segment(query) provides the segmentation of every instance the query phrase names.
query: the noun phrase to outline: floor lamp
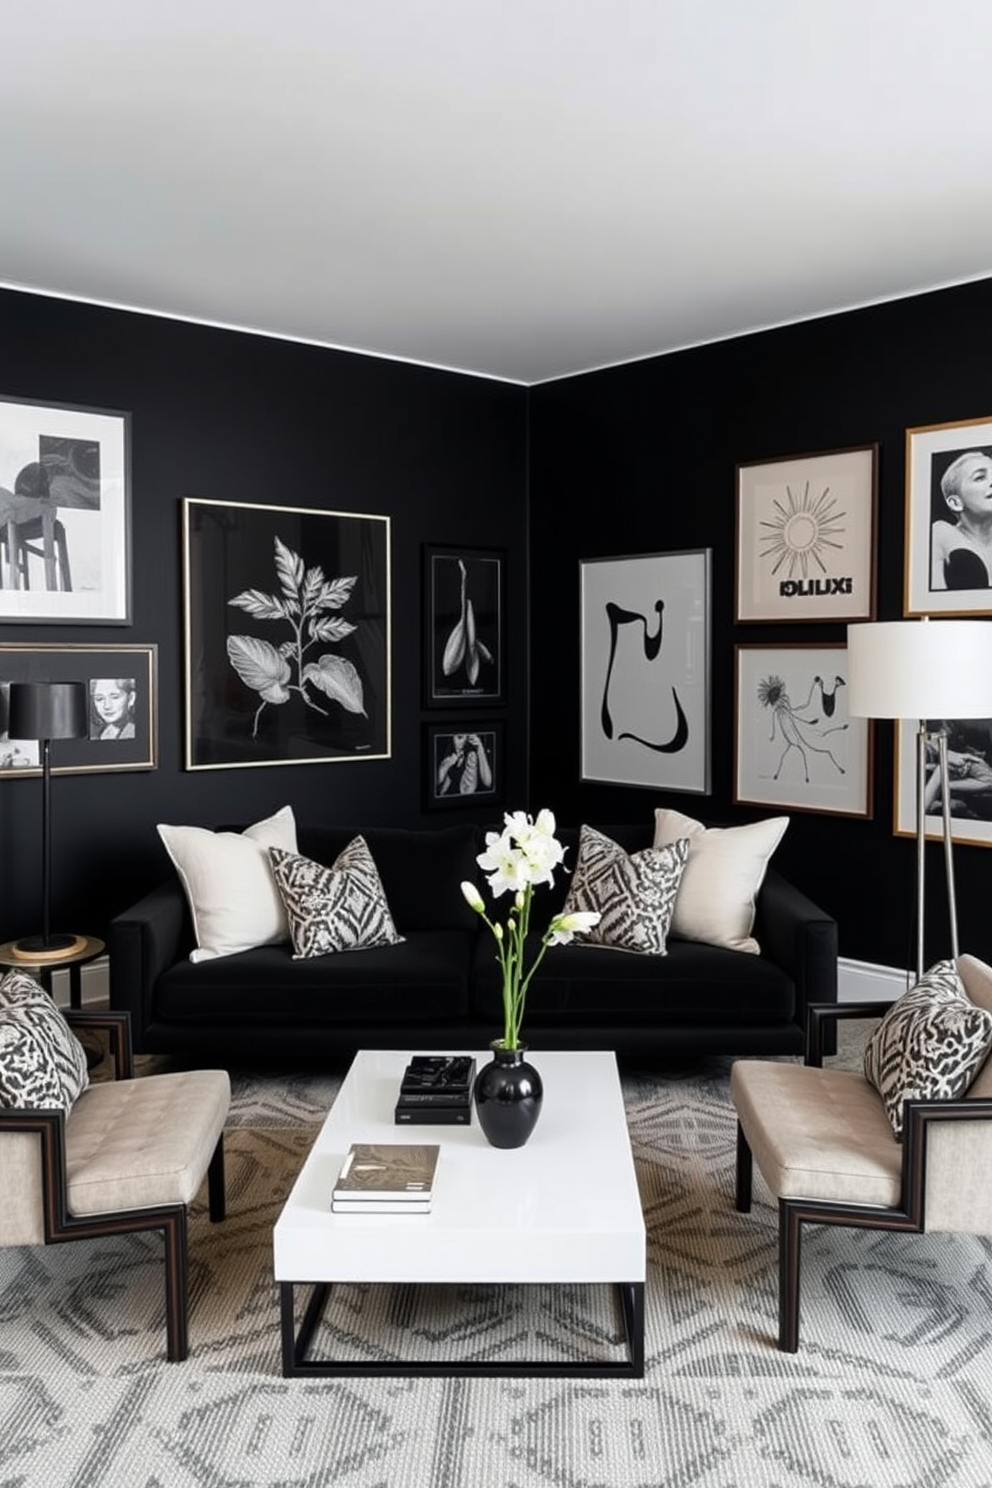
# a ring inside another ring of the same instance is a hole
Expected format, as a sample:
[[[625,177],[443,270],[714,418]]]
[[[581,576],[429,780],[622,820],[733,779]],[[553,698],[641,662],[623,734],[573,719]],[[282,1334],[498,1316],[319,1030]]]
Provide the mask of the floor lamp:
[[[847,682],[849,715],[917,721],[916,786],[917,884],[917,978],[924,974],[924,925],[926,812],[925,799],[927,743],[936,737],[941,785],[943,834],[952,957],[959,954],[953,860],[946,732],[941,727],[931,730],[929,722],[992,718],[992,622],[980,620],[917,620],[855,624],[848,627]]]
[[[12,954],[30,964],[36,965],[63,958],[86,946],[85,937],[68,934],[52,934],[50,926],[51,848],[51,781],[50,748],[52,740],[85,737],[87,733],[87,688],[83,682],[11,683],[9,687],[8,738],[38,741],[41,748],[42,770],[42,934],[17,940],[12,947]]]

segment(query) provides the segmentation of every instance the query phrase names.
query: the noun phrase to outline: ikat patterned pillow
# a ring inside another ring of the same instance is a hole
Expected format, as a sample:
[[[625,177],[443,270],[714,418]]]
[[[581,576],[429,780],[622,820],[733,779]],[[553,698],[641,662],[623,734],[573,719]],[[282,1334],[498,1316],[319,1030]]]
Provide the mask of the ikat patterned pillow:
[[[400,943],[405,938],[396,931],[376,865],[363,837],[358,835],[344,848],[330,868],[308,858],[276,848],[269,848],[273,877],[287,915],[294,959],[306,959],[338,952]]]
[[[85,1051],[48,993],[24,971],[12,970],[0,982],[0,1107],[20,1110],[69,1109],[89,1083]]]
[[[598,911],[602,917],[596,927],[575,936],[575,942],[655,955],[665,955],[674,905],[689,849],[686,838],[660,848],[650,848],[631,854],[596,829],[585,825],[581,827],[577,860],[563,912]]]
[[[904,1121],[903,1102],[909,1099],[957,1099],[966,1092],[992,1049],[992,1014],[971,1001],[951,959],[936,963],[916,985],[900,996],[877,1025],[864,1050],[864,1075],[881,1095],[895,1137],[901,1141]]]

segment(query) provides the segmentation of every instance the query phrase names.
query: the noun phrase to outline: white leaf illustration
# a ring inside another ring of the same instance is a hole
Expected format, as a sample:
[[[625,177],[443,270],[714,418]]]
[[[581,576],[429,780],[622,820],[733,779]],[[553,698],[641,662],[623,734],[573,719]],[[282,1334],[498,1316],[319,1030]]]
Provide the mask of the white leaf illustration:
[[[287,701],[290,695],[286,685],[290,680],[291,668],[276,648],[268,642],[254,637],[242,635],[230,635],[227,641],[227,652],[229,660],[241,679],[267,702],[282,703]]]
[[[275,544],[275,565],[283,592],[290,600],[298,600],[299,590],[304,578],[304,565],[302,559],[276,536],[274,540]]]
[[[363,686],[361,679],[355,667],[350,661],[328,653],[321,656],[317,663],[310,663],[303,669],[303,681],[311,683],[330,698],[336,701],[347,711],[365,716]]]
[[[314,607],[318,609],[339,609],[347,602],[357,581],[357,575],[338,578],[328,583],[324,583],[321,591],[314,602]]]
[[[356,626],[340,617],[329,616],[319,619],[312,619],[309,623],[309,632],[313,640],[328,641],[339,641],[356,630]]]
[[[230,606],[237,607],[259,618],[277,620],[286,618],[287,611],[284,603],[275,596],[250,588],[228,601]]]

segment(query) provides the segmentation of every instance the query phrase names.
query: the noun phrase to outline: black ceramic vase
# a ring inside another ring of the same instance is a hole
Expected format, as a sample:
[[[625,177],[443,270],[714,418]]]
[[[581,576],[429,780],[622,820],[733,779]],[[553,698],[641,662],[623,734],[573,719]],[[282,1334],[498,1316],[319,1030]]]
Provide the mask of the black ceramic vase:
[[[478,1071],[474,1086],[474,1097],[479,1123],[489,1143],[495,1147],[507,1149],[521,1147],[527,1142],[537,1122],[543,1100],[543,1086],[539,1072],[524,1059],[526,1046],[510,1050],[493,1043],[493,1060]]]

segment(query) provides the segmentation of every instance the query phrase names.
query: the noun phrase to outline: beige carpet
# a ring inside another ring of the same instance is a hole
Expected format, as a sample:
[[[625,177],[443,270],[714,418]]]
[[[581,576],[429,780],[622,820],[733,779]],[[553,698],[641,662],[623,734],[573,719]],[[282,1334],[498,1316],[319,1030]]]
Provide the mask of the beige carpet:
[[[727,1098],[727,1061],[701,1065],[625,1075],[624,1089],[649,1235],[646,1377],[641,1381],[343,1379],[313,1382],[281,1378],[277,1295],[271,1274],[271,1228],[336,1086],[336,1077],[238,1075],[228,1141],[229,1219],[214,1227],[199,1204],[191,1222],[191,1356],[185,1364],[165,1365],[160,1241],[144,1237],[0,1253],[0,1486],[7,1488],[119,1485],[125,1488],[277,1488],[657,1488],[698,1484],[705,1488],[924,1488],[992,1486],[992,1277],[986,1240],[810,1230],[805,1245],[801,1352],[789,1357],[776,1350],[776,1214],[759,1187],[750,1217],[733,1210],[734,1120]],[[334,1345],[371,1358],[395,1352],[497,1356],[615,1350],[617,1321],[608,1295],[588,1288],[340,1288],[326,1323]]]

